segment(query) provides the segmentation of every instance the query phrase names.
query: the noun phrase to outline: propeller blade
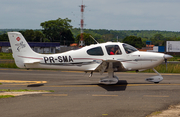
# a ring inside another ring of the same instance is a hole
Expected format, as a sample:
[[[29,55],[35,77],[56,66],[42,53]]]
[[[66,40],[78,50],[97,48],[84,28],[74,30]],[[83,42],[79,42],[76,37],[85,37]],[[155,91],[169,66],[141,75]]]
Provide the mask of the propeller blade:
[[[167,71],[167,59],[165,59],[166,69]]]
[[[166,71],[167,69],[167,60],[172,58],[173,56],[166,54],[164,54],[164,58],[166,66]]]

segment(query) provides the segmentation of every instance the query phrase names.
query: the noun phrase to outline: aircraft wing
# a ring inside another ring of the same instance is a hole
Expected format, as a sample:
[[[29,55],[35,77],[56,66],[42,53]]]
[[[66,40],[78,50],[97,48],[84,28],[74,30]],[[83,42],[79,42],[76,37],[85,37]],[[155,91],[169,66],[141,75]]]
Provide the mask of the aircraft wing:
[[[102,60],[102,62],[95,70],[95,71],[99,71],[101,75],[102,74],[103,74],[108,68],[110,62],[114,63],[113,64],[113,68],[115,72],[126,71],[126,70],[122,64],[121,61],[112,59],[105,59],[107,60]]]

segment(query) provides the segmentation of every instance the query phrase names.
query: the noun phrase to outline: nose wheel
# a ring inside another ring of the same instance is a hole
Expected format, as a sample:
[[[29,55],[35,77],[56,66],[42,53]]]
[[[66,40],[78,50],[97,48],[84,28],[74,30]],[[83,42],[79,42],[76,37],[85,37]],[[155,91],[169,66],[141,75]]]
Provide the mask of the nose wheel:
[[[157,76],[153,76],[149,78],[146,79],[146,81],[153,82],[157,84],[158,83],[163,80],[163,76],[162,78],[161,74],[159,74],[153,67],[153,71],[158,74]]]

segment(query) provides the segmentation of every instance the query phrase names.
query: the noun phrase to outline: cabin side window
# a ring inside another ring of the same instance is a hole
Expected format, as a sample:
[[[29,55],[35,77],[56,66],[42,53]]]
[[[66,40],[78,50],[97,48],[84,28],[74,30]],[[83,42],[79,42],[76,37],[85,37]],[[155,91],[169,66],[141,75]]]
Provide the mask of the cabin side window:
[[[107,45],[106,48],[108,55],[121,55],[122,54],[121,50],[118,45]]]
[[[138,51],[136,48],[128,44],[123,44],[124,49],[127,54],[137,51]]]
[[[97,47],[87,50],[87,52],[89,55],[98,56],[103,56],[104,55],[103,51],[101,47]]]

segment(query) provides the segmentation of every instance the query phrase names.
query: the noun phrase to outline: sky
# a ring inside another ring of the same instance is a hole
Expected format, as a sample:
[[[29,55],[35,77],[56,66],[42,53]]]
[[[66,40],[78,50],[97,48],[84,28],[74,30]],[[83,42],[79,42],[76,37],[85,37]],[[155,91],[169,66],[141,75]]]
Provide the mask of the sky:
[[[180,31],[180,0],[83,0],[83,4],[86,6],[84,12],[84,22],[85,24],[84,28],[89,29],[97,29],[120,30],[149,30],[176,31]],[[79,6],[82,4],[82,0],[0,0],[0,29],[41,29],[43,28],[39,25],[43,22],[50,20],[55,20],[59,18],[67,18],[71,19],[71,25],[75,28],[80,28],[80,24],[81,14]]]

